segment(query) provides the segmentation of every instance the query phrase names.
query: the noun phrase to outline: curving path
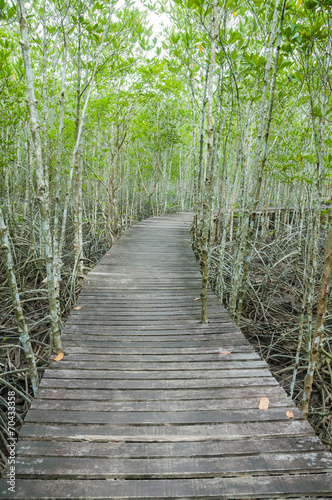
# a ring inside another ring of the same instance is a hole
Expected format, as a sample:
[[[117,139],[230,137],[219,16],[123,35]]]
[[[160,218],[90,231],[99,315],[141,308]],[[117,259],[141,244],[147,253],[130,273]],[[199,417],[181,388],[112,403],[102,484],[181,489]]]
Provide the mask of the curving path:
[[[6,479],[1,480],[0,499],[181,499],[332,498],[332,458],[276,380],[211,292],[209,296],[209,326],[200,325],[200,283],[200,273],[191,248],[188,232],[191,215],[182,213],[143,221],[129,230],[89,274],[77,304],[68,321],[63,336],[65,357],[47,370],[21,431],[16,468],[16,494],[8,492]],[[269,397],[270,409],[260,411],[257,406],[262,396]],[[287,410],[293,411],[294,419],[286,416]]]

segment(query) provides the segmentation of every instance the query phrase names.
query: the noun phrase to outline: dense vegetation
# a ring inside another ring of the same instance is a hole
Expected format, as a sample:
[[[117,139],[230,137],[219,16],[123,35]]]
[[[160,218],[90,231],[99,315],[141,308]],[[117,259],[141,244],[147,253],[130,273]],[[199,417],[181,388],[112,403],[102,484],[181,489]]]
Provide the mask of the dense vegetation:
[[[138,4],[125,0],[37,0],[33,2],[0,0],[0,99],[1,155],[0,159],[1,327],[2,333],[0,419],[2,442],[6,444],[6,390],[15,390],[25,412],[50,355],[62,354],[61,328],[87,272],[128,226],[143,218],[177,210],[194,210],[194,222],[191,229],[193,245],[202,270],[202,321],[207,323],[206,292],[209,279],[236,322],[241,326],[310,419],[325,442],[331,445],[332,389],[332,314],[328,301],[332,254],[332,214],[329,210],[331,178],[331,25],[332,5],[330,0],[180,0]],[[162,35],[155,36],[149,19],[152,12],[166,20]]]

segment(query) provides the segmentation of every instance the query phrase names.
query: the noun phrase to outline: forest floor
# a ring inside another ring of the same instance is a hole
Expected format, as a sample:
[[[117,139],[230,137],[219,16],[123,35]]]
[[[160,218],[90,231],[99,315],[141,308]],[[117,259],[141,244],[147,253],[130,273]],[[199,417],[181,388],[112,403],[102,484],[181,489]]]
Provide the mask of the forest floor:
[[[272,231],[256,239],[253,249],[247,287],[241,318],[241,329],[263,359],[267,361],[273,374],[290,396],[296,354],[300,335],[300,325],[303,320],[303,338],[293,395],[294,402],[300,407],[302,398],[304,378],[307,370],[306,334],[309,319],[303,304],[305,264],[302,260],[297,261],[296,252],[298,234],[297,227],[284,224],[281,228],[282,238],[278,238],[277,246],[273,249],[275,242]],[[316,433],[327,447],[332,451],[332,371],[331,367],[332,353],[332,305],[330,300],[325,322],[325,341],[323,357],[316,370],[308,420],[314,428]],[[224,305],[227,309],[233,262],[235,253],[235,241],[226,243],[224,274]],[[211,283],[213,288],[216,288],[216,280],[219,257],[219,248],[215,246],[212,258]],[[320,283],[320,279],[316,279],[312,312],[314,325]],[[320,260],[319,267],[321,269],[324,253],[324,242],[322,238],[319,251]],[[271,259],[278,264],[271,265]]]

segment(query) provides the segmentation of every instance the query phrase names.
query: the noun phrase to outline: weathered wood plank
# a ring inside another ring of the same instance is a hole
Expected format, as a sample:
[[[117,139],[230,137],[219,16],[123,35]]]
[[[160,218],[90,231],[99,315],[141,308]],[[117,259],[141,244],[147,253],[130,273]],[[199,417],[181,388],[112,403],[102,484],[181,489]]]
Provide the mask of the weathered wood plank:
[[[267,410],[251,409],[226,411],[214,410],[163,412],[145,411],[135,412],[121,411],[109,412],[101,411],[57,410],[50,411],[31,408],[26,417],[24,422],[55,423],[70,424],[74,423],[123,425],[126,424],[144,425],[149,424],[188,424],[242,422],[268,422],[289,421],[286,413],[290,408],[287,406],[283,408],[271,408]],[[294,415],[294,419],[301,419],[302,416],[299,410],[292,405],[292,410]]]
[[[83,346],[75,344],[68,346],[66,341],[65,353],[71,354],[72,353],[106,354],[108,353],[114,355],[118,355],[123,354],[127,356],[132,355],[157,355],[174,356],[179,355],[183,356],[199,354],[216,354],[218,355],[230,349],[232,353],[241,353],[245,354],[247,353],[251,354],[255,352],[250,344],[240,345],[232,345],[226,341],[219,346],[213,347],[206,346],[186,347],[167,347],[167,349],[158,347],[144,347],[144,350],[137,348],[132,348],[126,346],[116,350],[97,344],[96,346]]]
[[[122,458],[171,457],[203,457],[214,456],[218,457],[244,455],[249,456],[263,453],[299,453],[324,451],[325,447],[316,436],[307,436],[305,440],[301,437],[294,437],[267,439],[254,439],[226,441],[167,442],[151,443],[117,442],[97,442],[45,441],[35,441],[23,440],[18,443],[17,451],[20,456],[35,456],[39,457],[50,456],[65,456],[99,458]]]
[[[61,478],[94,478],[98,479],[107,478],[143,478],[147,479],[154,478],[216,477],[249,474],[274,474],[299,472],[303,473],[326,472],[332,472],[332,457],[330,453],[297,453],[289,454],[283,453],[281,461],[278,454],[265,454],[246,456],[232,456],[212,458],[191,457],[181,458],[150,458],[146,459],[122,458],[111,459],[99,458],[98,461],[90,458],[77,457],[44,457],[37,460],[22,457],[17,459],[16,466],[17,477],[24,478],[45,476],[49,479]]]
[[[55,500],[65,498],[85,500],[99,499],[108,500],[130,499],[141,500],[182,499],[200,498],[206,500],[216,499],[221,500],[237,499],[242,500],[252,500],[258,498],[278,499],[283,498],[296,498],[300,499],[321,497],[325,498],[332,498],[330,493],[332,481],[332,474],[308,474],[295,476],[290,475],[200,479],[164,480],[125,480],[121,481],[87,480],[17,480],[15,498],[24,500],[41,499],[45,500],[50,498],[50,492],[55,492],[51,498]],[[0,498],[4,499],[13,498],[8,496],[7,485],[3,482],[0,492]]]
[[[196,361],[186,362],[182,361],[176,362],[150,362],[134,361],[128,362],[106,361],[99,360],[97,364],[92,363],[91,360],[87,361],[72,360],[70,355],[60,362],[51,362],[51,369],[61,370],[107,370],[111,371],[120,370],[124,372],[131,371],[165,371],[169,372],[176,371],[206,371],[214,371],[218,370],[218,375],[221,370],[228,370],[231,374],[231,370],[248,369],[267,368],[267,364],[261,360],[231,361],[225,361],[221,359],[218,361],[208,361],[202,362]]]
[[[138,412],[173,412],[177,411],[222,410],[257,409],[260,401],[260,397],[244,397],[236,399],[216,399],[164,401],[122,401],[122,402],[104,399],[102,401],[88,400],[80,400],[66,399],[66,394],[60,399],[35,399],[31,407],[35,410],[62,410],[83,411],[87,412],[94,411],[98,412],[103,411],[109,412],[113,411]],[[290,400],[286,400],[283,394],[270,396],[269,400],[270,408],[284,407],[287,403],[287,409],[295,408],[294,403]],[[105,394],[104,398],[108,398]]]
[[[67,388],[40,387],[37,394],[37,398],[64,400],[115,401],[180,401],[191,400],[194,402],[202,401],[208,403],[208,400],[217,398],[234,400],[236,405],[239,400],[259,398],[263,395],[273,400],[280,396],[282,400],[290,402],[290,399],[285,397],[284,391],[276,384],[269,386],[251,386],[237,387],[193,389],[189,388],[181,389],[165,389],[161,392],[160,389],[148,389],[144,388],[132,389],[126,387],[123,389],[108,389],[74,388],[70,386]]]
[[[132,298],[134,300],[133,305],[141,303],[146,304],[146,299],[149,298],[149,303],[154,304],[164,302],[165,304],[170,303],[173,307],[177,300],[181,300],[181,304],[188,304],[192,305],[199,296],[185,292],[187,291],[179,292],[175,290],[163,291],[154,291],[134,290],[125,294],[125,291],[98,291],[98,293],[93,293],[92,288],[83,288],[81,292],[78,300],[86,300],[84,301],[94,300],[98,303],[107,303],[111,300],[114,304],[128,301]],[[217,298],[208,293],[208,302],[214,305],[217,305]],[[225,312],[225,310],[221,305],[221,312]]]
[[[115,311],[121,313],[129,312],[136,313],[162,312],[162,313],[166,312],[191,313],[199,313],[200,309],[200,301],[195,307],[190,303],[182,303],[181,299],[181,306],[174,304],[174,300],[170,299],[162,299],[147,303],[143,300],[138,304],[136,299],[135,304],[129,300],[122,299],[115,302],[112,298],[110,303],[109,301],[101,302],[103,301],[98,302],[98,297],[89,297],[89,300],[83,302],[83,299],[79,299],[80,306],[86,310],[81,312],[83,313],[101,311],[111,312],[112,313]],[[235,327],[234,323],[230,321],[229,316],[227,321]],[[71,314],[76,314],[75,308]],[[213,308],[217,309],[217,305],[213,305]],[[94,306],[90,304],[92,299]],[[222,318],[225,315],[221,315]],[[215,314],[217,314],[216,310]]]
[[[160,319],[146,317],[141,319],[129,318],[126,319],[125,317],[116,319],[116,317],[98,316],[97,317],[83,318],[79,320],[79,324],[83,325],[88,324],[96,325],[96,326],[105,324],[109,325],[111,321],[113,326],[120,325],[124,325],[126,328],[131,326],[138,327],[148,325],[150,325],[154,327],[158,327],[160,321],[164,325],[162,326],[173,325],[186,326],[187,328],[194,327],[199,324],[199,319],[197,316],[197,320],[189,318],[185,319],[179,318],[175,316],[168,319],[167,320],[159,318]],[[225,326],[221,321],[217,322],[217,321],[211,324],[221,329]],[[73,324],[78,320],[73,319],[68,321],[68,325]]]
[[[89,369],[50,369],[45,373],[44,378],[79,379],[115,379],[128,380],[132,379],[137,380],[163,380],[180,379],[184,380],[189,379],[202,379],[233,378],[240,378],[249,377],[254,378],[271,376],[272,377],[268,368],[258,369],[260,368],[244,369],[214,370],[207,369],[203,370],[183,370],[179,371],[173,370],[145,371],[136,371],[132,370],[128,371],[120,370],[115,371],[102,369],[93,370]]]
[[[177,349],[193,347],[199,348],[204,347],[208,348],[211,347],[219,347],[221,351],[225,349],[225,343],[230,349],[235,346],[239,346],[243,347],[246,343],[245,341],[241,342],[241,339],[235,340],[225,340],[224,343],[222,339],[218,340],[185,341],[170,342],[160,341],[158,343],[151,341],[131,341],[129,344],[122,341],[102,340],[92,340],[86,339],[78,335],[77,336],[66,340],[66,344],[68,347],[77,346],[77,345],[91,347],[114,348],[118,347],[122,350],[126,348],[126,344],[132,347],[138,347],[142,349],[146,349],[148,353],[152,349],[155,351],[157,347],[163,348],[165,352],[169,349]],[[251,345],[249,350],[252,350]]]
[[[63,387],[80,388],[85,389],[86,387],[105,390],[106,389],[184,389],[207,388],[237,387],[260,386],[277,386],[277,382],[273,377],[269,376],[270,377],[235,378],[196,379],[170,379],[166,380],[132,379],[121,380],[113,379],[96,379],[92,378],[76,379],[70,379],[52,378],[44,377],[41,382],[40,387],[43,388],[48,387],[59,388]]]
[[[260,438],[269,438],[291,436],[313,436],[314,432],[310,424],[303,420],[292,420],[287,421],[230,423],[219,424],[175,425],[128,425],[68,424],[26,423],[23,427],[20,434],[21,438],[41,440],[45,439],[83,441],[124,441],[147,442],[197,441],[247,439],[253,436]]]
[[[158,337],[162,335],[176,335],[177,338],[184,335],[190,336],[197,335],[204,335],[208,337],[211,335],[218,335],[218,339],[222,339],[224,341],[228,339],[240,339],[244,335],[235,328],[231,327],[227,324],[222,328],[216,328],[209,331],[203,328],[197,328],[197,327],[190,329],[186,326],[176,328],[176,325],[160,325],[157,327],[146,324],[137,328],[123,325],[114,325],[110,323],[106,325],[95,325],[94,328],[95,335],[107,334],[108,335],[134,335],[138,336],[143,335],[158,335]],[[63,335],[77,334],[78,333],[84,335],[90,331],[91,336],[91,326],[87,325],[81,325],[78,323],[67,325]],[[244,345],[250,345],[245,340]],[[186,340],[191,340],[188,336]]]
[[[200,341],[212,341],[210,340],[220,341],[221,334],[211,335],[207,336],[206,334],[195,334],[194,332],[189,336],[178,333],[175,335],[170,332],[164,333],[164,335],[154,335],[151,333],[157,333],[144,331],[145,335],[132,335],[124,330],[121,332],[114,332],[112,336],[109,332],[96,332],[93,337],[94,341],[98,340],[102,341],[106,341],[110,340],[114,342],[155,342],[157,346],[159,342],[177,342]],[[91,337],[88,332],[65,332],[62,337],[69,340],[72,339],[76,340],[78,337],[87,340],[85,337],[87,336]],[[241,340],[240,334],[236,333],[228,333],[222,335],[222,340],[238,341]]]
[[[150,366],[154,363],[158,363],[158,366],[169,366],[176,363],[190,363],[194,370],[197,363],[214,362],[221,361],[226,369],[231,364],[236,362],[245,363],[249,363],[258,361],[262,361],[256,352],[227,352],[227,354],[222,354],[218,351],[205,354],[170,354],[148,354],[143,351],[139,354],[132,354],[126,353],[124,356],[110,352],[108,353],[77,353],[74,347],[70,353],[68,348],[61,363],[55,362],[51,362],[61,368],[62,363],[81,362],[91,362],[95,361],[106,362],[113,362],[113,367],[116,367],[116,363],[126,363],[131,366],[135,362],[143,363]]]

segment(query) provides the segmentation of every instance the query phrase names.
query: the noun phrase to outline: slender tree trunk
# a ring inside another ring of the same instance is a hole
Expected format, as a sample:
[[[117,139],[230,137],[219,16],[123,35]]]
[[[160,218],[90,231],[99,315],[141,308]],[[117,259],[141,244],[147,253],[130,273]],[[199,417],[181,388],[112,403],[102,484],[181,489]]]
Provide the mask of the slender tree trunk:
[[[202,242],[201,265],[202,280],[201,299],[201,316],[203,325],[208,323],[207,306],[207,300],[208,280],[210,264],[210,251],[211,229],[214,200],[214,176],[213,153],[213,84],[216,59],[216,47],[218,20],[217,18],[218,0],[213,0],[211,43],[211,50],[207,91],[207,152],[206,171],[203,207]]]
[[[4,220],[2,211],[0,206],[0,242],[4,264],[9,285],[14,312],[21,343],[24,351],[28,366],[33,392],[35,394],[38,387],[39,381],[35,358],[26,324],[24,318],[17,286],[16,279],[13,268],[13,263],[7,229]]]
[[[83,123],[81,134],[80,142],[76,152],[75,163],[75,191],[74,214],[74,232],[75,238],[74,242],[75,256],[75,266],[74,268],[75,274],[78,279],[83,276],[83,261],[82,222],[82,164],[81,153],[84,125]],[[76,139],[77,139],[80,127],[81,117],[81,103],[82,55],[81,24],[79,20],[78,27],[77,65],[76,112]],[[79,0],[77,16],[80,20],[81,12],[81,2]]]
[[[48,54],[47,41],[47,31],[46,22],[47,18],[46,7],[46,0],[43,0],[43,15],[42,19],[43,33],[43,51],[42,74],[42,100],[43,104],[42,123],[42,139],[43,145],[42,149],[43,155],[43,159],[44,175],[46,190],[48,191],[49,195],[50,211],[51,209],[50,191],[49,180],[49,170],[47,144],[47,130],[48,112],[47,89],[47,58]]]
[[[327,241],[326,245],[325,254],[323,273],[321,285],[318,302],[316,322],[307,374],[304,381],[304,392],[302,404],[302,411],[306,419],[307,418],[309,409],[309,404],[312,391],[313,380],[316,366],[320,358],[320,351],[324,337],[324,322],[329,290],[332,267],[332,208],[329,214],[329,228]]]
[[[323,67],[324,75],[322,79],[322,84],[323,88],[320,98],[320,107],[321,115],[319,119],[318,134],[316,131],[314,115],[314,109],[312,93],[309,86],[309,92],[311,105],[312,123],[316,150],[317,162],[317,183],[315,195],[313,225],[315,242],[313,256],[310,293],[310,300],[313,296],[316,271],[317,271],[318,243],[320,228],[320,213],[324,167],[324,142],[327,99],[327,90],[330,77],[331,45],[331,26],[332,14],[330,10],[328,17],[328,40],[326,48],[326,59]],[[331,274],[332,258],[332,208],[329,215],[329,229],[326,247],[322,281],[319,296],[315,329],[312,340],[310,331],[310,354],[308,362],[308,368],[304,383],[304,388],[302,404],[302,412],[307,419],[315,369],[320,356],[320,350],[324,336],[324,318],[328,296],[329,283]],[[311,326],[312,312],[312,308],[311,308],[309,317]]]
[[[258,176],[252,192],[250,205],[245,216],[242,237],[245,241],[243,244],[243,252],[237,266],[237,274],[238,278],[235,284],[235,288],[232,292],[232,304],[231,311],[235,317],[236,301],[238,299],[236,315],[236,321],[239,325],[242,310],[247,278],[249,270],[251,252],[255,221],[255,212],[258,206],[263,178],[264,169],[267,158],[267,151],[269,134],[273,111],[276,81],[281,43],[281,32],[284,20],[286,0],[283,0],[282,8],[277,37],[277,45],[273,73],[271,81],[269,102],[267,115],[265,121],[265,110],[267,91],[269,76],[272,64],[272,51],[275,41],[275,37],[279,4],[279,0],[276,1],[269,42],[267,49],[267,60],[265,68],[265,72],[259,119],[259,127],[256,145],[254,168],[254,175],[257,170]],[[265,126],[265,132],[263,138],[263,132]]]
[[[88,104],[94,83],[96,73],[100,60],[104,45],[104,41],[108,31],[112,9],[112,4],[111,1],[107,20],[102,37],[101,43],[95,60],[94,69],[90,81],[85,90],[85,96],[80,118],[75,144],[72,153],[70,164],[69,173],[67,181],[66,192],[64,203],[62,223],[59,251],[60,255],[62,254],[62,249],[64,244],[69,202],[72,180],[79,148],[82,133]]]
[[[60,301],[60,286],[61,274],[62,258],[59,239],[59,223],[60,207],[61,185],[61,179],[60,175],[61,167],[61,161],[63,145],[63,132],[64,128],[65,106],[66,73],[67,67],[67,56],[68,52],[67,41],[68,33],[67,35],[66,17],[64,23],[64,51],[62,63],[61,78],[60,105],[59,120],[58,139],[56,155],[55,181],[56,189],[54,215],[54,235],[53,239],[54,255],[55,277],[55,283],[57,304],[59,316],[61,312]]]
[[[202,210],[202,202],[204,194],[204,185],[201,178],[204,178],[203,171],[203,157],[204,139],[205,117],[205,110],[207,102],[207,98],[209,70],[209,65],[206,66],[205,82],[203,92],[200,120],[199,150],[198,158],[197,173],[197,198],[195,198],[195,207],[193,227],[194,231],[194,241],[196,242],[195,247],[197,250],[196,254],[199,256],[201,252],[202,248],[202,237],[201,232],[200,221]]]
[[[56,353],[60,353],[62,350],[56,294],[53,271],[54,267],[52,249],[52,243],[47,185],[44,178],[44,172],[41,143],[39,132],[38,115],[35,95],[34,84],[31,60],[31,54],[25,10],[25,0],[18,0],[20,15],[21,42],[27,83],[27,98],[30,115],[30,123],[32,136],[35,148],[36,168],[37,194],[41,220],[41,231],[46,267],[48,294],[51,325],[51,333]]]

